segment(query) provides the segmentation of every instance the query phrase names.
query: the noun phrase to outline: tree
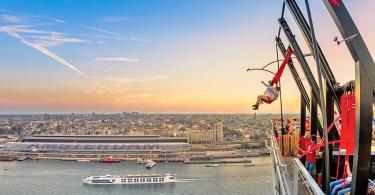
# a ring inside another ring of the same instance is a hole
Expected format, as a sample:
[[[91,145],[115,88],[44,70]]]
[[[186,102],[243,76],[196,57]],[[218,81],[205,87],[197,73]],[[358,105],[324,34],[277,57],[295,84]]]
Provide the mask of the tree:
[[[17,125],[18,126],[13,126],[11,129],[12,132],[15,133],[20,136],[23,130],[23,128],[22,127]]]
[[[246,142],[241,142],[241,148],[246,149],[250,149],[250,145]]]
[[[228,127],[224,127],[223,129],[224,133],[224,137],[235,137],[237,138],[242,137],[243,133],[239,131],[233,130]]]

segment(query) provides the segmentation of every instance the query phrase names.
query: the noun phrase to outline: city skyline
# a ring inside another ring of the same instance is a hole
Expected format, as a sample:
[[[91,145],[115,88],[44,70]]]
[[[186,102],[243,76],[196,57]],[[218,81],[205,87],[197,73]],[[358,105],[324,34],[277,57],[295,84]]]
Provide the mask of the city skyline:
[[[279,29],[276,19],[280,14],[281,1],[238,1],[234,3],[230,1],[184,1],[108,1],[94,2],[82,1],[16,1],[3,1],[0,5],[0,40],[4,45],[0,55],[1,60],[0,87],[2,94],[0,98],[1,114],[40,113],[116,113],[126,111],[133,111],[147,113],[255,113],[249,107],[256,100],[256,96],[263,93],[264,88],[260,81],[270,79],[272,75],[265,73],[245,71],[247,67],[260,66],[276,59],[274,37]],[[331,40],[339,34],[321,1],[311,2],[318,40],[338,81],[342,84],[354,78],[354,64],[345,45],[338,46]],[[368,24],[375,2],[368,0],[361,2],[345,1],[371,52],[375,50],[375,39],[370,37],[375,31],[375,27]],[[282,79],[284,108],[285,113],[297,113],[300,109],[295,102],[300,96],[288,69]],[[286,18],[306,54],[308,51],[298,29],[287,12]],[[262,105],[259,113],[279,113],[279,102],[269,105]],[[309,58],[310,66],[315,74],[315,63]]]

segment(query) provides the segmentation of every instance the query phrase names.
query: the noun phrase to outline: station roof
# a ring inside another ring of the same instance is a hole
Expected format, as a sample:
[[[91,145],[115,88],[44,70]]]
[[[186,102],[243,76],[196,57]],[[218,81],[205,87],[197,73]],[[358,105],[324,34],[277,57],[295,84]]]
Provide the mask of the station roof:
[[[32,136],[28,137],[24,137],[21,142],[50,142],[73,143],[154,143],[179,142],[186,143],[188,142],[186,137],[170,137],[150,136]]]

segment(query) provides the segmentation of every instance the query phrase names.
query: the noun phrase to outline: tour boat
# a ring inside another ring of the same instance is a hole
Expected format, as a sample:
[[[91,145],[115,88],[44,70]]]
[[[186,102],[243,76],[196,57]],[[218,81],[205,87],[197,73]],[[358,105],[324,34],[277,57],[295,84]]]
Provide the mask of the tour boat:
[[[102,176],[90,176],[82,180],[83,184],[156,184],[171,183],[175,183],[177,180],[174,174],[166,173],[168,174],[162,175],[158,175],[154,174],[148,175],[137,175],[117,176],[108,175]]]

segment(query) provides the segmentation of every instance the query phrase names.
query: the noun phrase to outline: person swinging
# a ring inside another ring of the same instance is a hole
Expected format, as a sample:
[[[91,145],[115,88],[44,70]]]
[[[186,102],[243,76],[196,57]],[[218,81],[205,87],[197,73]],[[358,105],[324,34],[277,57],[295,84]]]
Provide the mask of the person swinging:
[[[257,97],[257,101],[253,106],[252,104],[252,108],[253,110],[257,110],[259,109],[259,105],[263,103],[264,102],[268,104],[272,103],[274,101],[279,97],[280,89],[281,88],[276,85],[274,87],[274,84],[272,80],[268,82],[268,84],[262,81],[262,85],[263,83],[266,87],[266,90],[264,94]]]
[[[269,81],[267,85],[263,80],[262,82],[266,87],[267,88],[264,94],[257,97],[257,101],[252,107],[253,110],[257,110],[259,109],[259,105],[264,102],[268,104],[272,103],[274,101],[279,97],[280,92],[280,88],[278,85],[279,82],[284,70],[286,66],[291,60],[291,55],[293,54],[293,50],[289,46],[288,49],[285,55],[283,62],[277,71],[272,80]]]

